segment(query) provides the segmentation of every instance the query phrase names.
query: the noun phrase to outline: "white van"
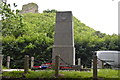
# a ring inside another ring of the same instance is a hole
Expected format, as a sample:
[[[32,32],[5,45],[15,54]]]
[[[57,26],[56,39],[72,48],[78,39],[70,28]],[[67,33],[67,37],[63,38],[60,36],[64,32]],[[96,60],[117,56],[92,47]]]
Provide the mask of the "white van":
[[[102,62],[101,61],[105,62],[103,64],[104,66],[109,65],[111,67],[120,67],[120,51],[96,51],[96,54],[98,58],[98,68],[101,68],[102,66]]]

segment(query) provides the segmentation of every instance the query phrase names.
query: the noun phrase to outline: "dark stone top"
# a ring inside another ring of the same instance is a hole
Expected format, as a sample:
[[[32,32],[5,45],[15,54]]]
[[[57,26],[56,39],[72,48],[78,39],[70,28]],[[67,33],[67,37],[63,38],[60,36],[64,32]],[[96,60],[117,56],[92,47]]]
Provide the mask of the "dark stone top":
[[[57,12],[56,17],[56,21],[66,21],[71,22],[72,20],[72,12],[70,11],[62,11],[60,12],[61,11]]]

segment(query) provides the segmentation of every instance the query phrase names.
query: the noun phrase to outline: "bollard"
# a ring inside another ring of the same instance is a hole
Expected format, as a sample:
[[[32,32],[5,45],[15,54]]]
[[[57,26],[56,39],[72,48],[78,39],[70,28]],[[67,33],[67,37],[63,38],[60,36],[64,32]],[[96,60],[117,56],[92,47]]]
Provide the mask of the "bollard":
[[[81,58],[78,58],[78,65],[82,66],[81,65]]]
[[[25,74],[28,73],[29,69],[29,56],[27,55],[25,55],[24,66],[24,72]]]
[[[10,66],[10,56],[7,56],[7,67],[9,70]]]
[[[3,55],[0,55],[0,74],[2,74],[2,65]]]
[[[97,80],[97,56],[95,55],[93,55],[93,80]]]
[[[59,56],[55,56],[55,77],[57,78],[59,75]]]
[[[31,57],[31,70],[33,68],[34,64],[34,57]]]

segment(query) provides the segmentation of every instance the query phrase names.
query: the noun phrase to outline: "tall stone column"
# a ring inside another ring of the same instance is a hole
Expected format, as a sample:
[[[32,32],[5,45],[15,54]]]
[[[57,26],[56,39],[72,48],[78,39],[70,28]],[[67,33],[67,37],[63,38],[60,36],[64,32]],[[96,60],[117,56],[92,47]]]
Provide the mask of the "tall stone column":
[[[74,34],[73,25],[72,12],[70,11],[66,11],[62,12],[57,12],[56,15],[56,22],[55,29],[54,42],[52,56],[53,60],[57,54],[58,55],[66,62],[71,65],[75,65],[75,55],[74,40]],[[64,64],[61,60],[60,63],[63,63]]]

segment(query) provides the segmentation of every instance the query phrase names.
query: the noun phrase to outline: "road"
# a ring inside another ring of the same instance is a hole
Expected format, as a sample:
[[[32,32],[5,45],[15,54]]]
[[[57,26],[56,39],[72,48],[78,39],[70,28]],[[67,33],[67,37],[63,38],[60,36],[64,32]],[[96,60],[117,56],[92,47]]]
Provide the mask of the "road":
[[[15,71],[24,71],[24,69],[3,69],[2,71],[4,72]]]

